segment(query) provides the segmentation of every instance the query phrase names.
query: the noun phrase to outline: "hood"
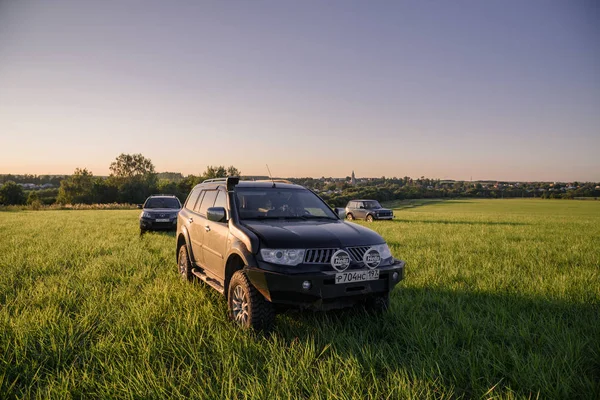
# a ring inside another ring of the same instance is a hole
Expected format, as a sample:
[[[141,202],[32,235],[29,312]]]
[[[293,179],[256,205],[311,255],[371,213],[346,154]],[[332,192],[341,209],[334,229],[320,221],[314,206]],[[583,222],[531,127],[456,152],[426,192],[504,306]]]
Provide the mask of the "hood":
[[[374,231],[359,225],[339,220],[332,221],[267,220],[269,221],[243,221],[244,225],[256,234],[261,240],[261,247],[274,248],[338,248],[354,246],[367,246],[385,243],[384,239]]]

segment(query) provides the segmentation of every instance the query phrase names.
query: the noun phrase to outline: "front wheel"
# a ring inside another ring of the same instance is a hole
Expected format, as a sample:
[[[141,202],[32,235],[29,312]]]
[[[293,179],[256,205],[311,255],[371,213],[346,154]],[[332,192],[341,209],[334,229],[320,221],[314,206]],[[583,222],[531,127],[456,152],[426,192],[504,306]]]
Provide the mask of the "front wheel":
[[[228,306],[230,319],[239,326],[244,329],[253,329],[259,331],[268,331],[272,326],[274,322],[275,314],[273,305],[264,298],[252,285],[244,272],[240,270],[234,273],[229,284],[228,297]]]
[[[354,218],[352,214],[350,213],[348,213],[346,217],[348,219],[346,220],[352,221]]]
[[[369,222],[373,222],[374,220],[373,215],[370,214],[366,216],[366,221]]]

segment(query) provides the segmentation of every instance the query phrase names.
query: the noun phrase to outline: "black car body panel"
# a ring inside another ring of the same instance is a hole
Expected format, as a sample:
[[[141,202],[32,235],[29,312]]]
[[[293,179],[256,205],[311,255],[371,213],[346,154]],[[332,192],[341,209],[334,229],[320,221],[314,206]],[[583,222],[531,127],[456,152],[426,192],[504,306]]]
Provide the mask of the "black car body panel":
[[[302,308],[325,309],[331,309],[354,305],[362,301],[367,296],[376,293],[383,293],[391,291],[394,287],[404,276],[404,261],[394,260],[394,264],[380,269],[380,275],[378,280],[358,282],[340,285],[335,283],[335,271],[291,275],[286,273],[268,271],[262,268],[246,268],[247,274],[253,284],[267,300],[275,303],[298,306]],[[303,283],[307,281],[311,283],[311,287],[307,289],[303,288]],[[396,272],[396,279],[392,279]]]
[[[350,246],[371,245],[385,243],[380,235],[367,228],[354,224],[349,224],[339,220],[311,220],[307,221],[289,220],[266,220],[262,221],[249,221],[244,224],[258,236],[265,247],[272,248],[338,248]]]
[[[320,197],[302,186],[278,182],[231,181],[223,179],[204,182],[193,188],[177,218],[177,249],[186,244],[191,260],[193,273],[226,295],[230,279],[235,271],[244,270],[251,284],[269,301],[278,304],[321,309],[343,307],[357,303],[372,295],[389,293],[404,276],[404,262],[393,258],[382,237],[368,228],[342,220]],[[373,249],[387,248],[387,253],[381,253],[380,262],[375,268],[379,271],[378,279],[336,284],[335,279],[340,273],[368,271],[364,255]],[[262,251],[279,253],[279,249],[303,251],[303,258],[296,261],[297,265],[286,265],[265,259]],[[348,255],[346,269],[341,272],[333,268],[333,256],[338,250]],[[218,222],[207,217],[218,212],[217,207],[226,209],[226,219]]]

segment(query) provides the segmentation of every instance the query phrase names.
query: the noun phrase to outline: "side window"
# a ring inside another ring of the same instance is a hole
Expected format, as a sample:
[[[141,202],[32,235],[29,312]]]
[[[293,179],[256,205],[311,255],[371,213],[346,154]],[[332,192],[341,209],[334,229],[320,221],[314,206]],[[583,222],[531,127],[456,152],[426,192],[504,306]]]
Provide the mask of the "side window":
[[[217,195],[217,191],[215,190],[207,190],[205,193],[204,197],[200,206],[198,213],[204,216],[206,215],[206,212],[208,208],[212,207],[215,201]]]
[[[214,204],[214,207],[222,207],[226,209],[227,210],[226,192],[222,190],[219,190],[217,195],[216,200]]]
[[[201,190],[199,189],[194,189],[188,197],[185,204],[185,208],[191,211],[193,210],[196,203],[201,192]]]
[[[203,190],[200,194],[198,200],[195,205],[194,209],[192,210],[197,213],[198,213],[204,196],[206,192],[206,191]]]
[[[353,209],[357,208],[357,202],[351,202],[349,207]]]

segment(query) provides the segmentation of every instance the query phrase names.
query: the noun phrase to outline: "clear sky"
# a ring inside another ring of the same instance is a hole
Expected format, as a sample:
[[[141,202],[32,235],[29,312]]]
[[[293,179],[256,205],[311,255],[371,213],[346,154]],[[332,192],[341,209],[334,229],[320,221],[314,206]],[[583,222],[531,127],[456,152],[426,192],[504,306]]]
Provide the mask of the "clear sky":
[[[600,2],[594,0],[488,1],[172,1],[0,0],[0,173],[64,174],[85,166],[97,175],[107,175],[110,162],[121,153],[141,153],[152,160],[158,170],[200,174],[208,165],[235,165],[245,174],[266,175],[266,162],[275,176],[348,176],[354,169],[357,176],[401,176],[461,179],[600,181]]]

